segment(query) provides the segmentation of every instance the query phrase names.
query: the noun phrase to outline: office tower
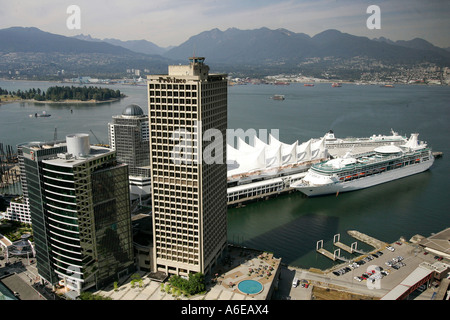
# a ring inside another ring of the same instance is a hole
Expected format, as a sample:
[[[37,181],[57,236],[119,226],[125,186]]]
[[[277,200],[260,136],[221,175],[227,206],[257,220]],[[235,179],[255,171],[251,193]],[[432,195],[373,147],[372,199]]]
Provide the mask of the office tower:
[[[62,283],[70,289],[79,292],[94,286],[98,287],[117,279],[120,274],[125,274],[133,270],[133,255],[127,165],[117,163],[115,153],[112,149],[89,145],[89,136],[84,134],[66,136],[66,143],[62,143],[49,148],[44,144],[33,143],[22,147],[35,246],[38,272],[41,278],[51,284]]]
[[[32,225],[33,237],[36,253],[36,261],[39,274],[41,278],[50,283],[54,283],[58,280],[52,271],[49,254],[50,252],[47,235],[48,229],[44,212],[42,200],[41,175],[42,167],[42,161],[48,158],[53,158],[59,153],[63,153],[67,151],[67,146],[61,141],[55,142],[35,142],[25,143],[18,146],[18,156],[21,175],[21,180],[23,196],[28,201],[30,218]]]
[[[128,165],[129,171],[130,192],[133,198],[141,197],[150,195],[151,189],[149,149],[149,130],[148,117],[138,105],[133,104],[126,107],[123,111],[121,115],[113,116],[113,122],[108,124],[109,138],[110,147],[116,150],[117,160]]]
[[[227,194],[226,141],[227,117],[227,80],[225,74],[209,74],[209,68],[204,62],[204,58],[190,58],[189,65],[169,66],[167,75],[151,75],[147,77],[149,94],[148,98],[150,130],[150,149],[152,188],[153,230],[153,269],[171,274],[185,275],[198,272],[207,274],[215,264],[227,246]],[[220,160],[208,164],[200,158],[210,145],[209,141],[203,141],[203,135],[209,129],[219,131],[223,140],[218,139],[219,147],[215,149],[215,158]]]

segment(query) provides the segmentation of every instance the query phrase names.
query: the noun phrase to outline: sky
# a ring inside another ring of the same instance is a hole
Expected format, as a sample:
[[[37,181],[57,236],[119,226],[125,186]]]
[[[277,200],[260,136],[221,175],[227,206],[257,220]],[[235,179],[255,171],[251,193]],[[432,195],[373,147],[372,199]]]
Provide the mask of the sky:
[[[112,38],[123,40],[148,40],[162,47],[176,46],[186,41],[192,36],[216,28],[223,31],[232,27],[245,30],[266,27],[272,29],[284,28],[296,33],[304,33],[313,36],[327,29],[336,29],[342,32],[373,38],[383,37],[393,40],[410,40],[414,38],[422,38],[440,47],[450,47],[450,0],[444,0],[126,0],[0,0],[0,29],[16,26],[29,27],[36,27],[44,31],[67,36],[82,34],[101,39]],[[379,7],[379,29],[368,29],[367,20],[373,18],[374,11],[366,12],[371,4]],[[79,14],[66,10],[72,5],[78,6]],[[75,25],[73,21],[80,21],[79,25]]]

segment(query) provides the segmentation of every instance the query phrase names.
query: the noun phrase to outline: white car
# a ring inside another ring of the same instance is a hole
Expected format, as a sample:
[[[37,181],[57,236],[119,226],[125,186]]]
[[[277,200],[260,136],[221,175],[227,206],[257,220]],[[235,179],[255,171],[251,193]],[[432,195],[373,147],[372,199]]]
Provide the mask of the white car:
[[[392,247],[390,246],[389,246],[386,248],[392,252],[396,250]]]

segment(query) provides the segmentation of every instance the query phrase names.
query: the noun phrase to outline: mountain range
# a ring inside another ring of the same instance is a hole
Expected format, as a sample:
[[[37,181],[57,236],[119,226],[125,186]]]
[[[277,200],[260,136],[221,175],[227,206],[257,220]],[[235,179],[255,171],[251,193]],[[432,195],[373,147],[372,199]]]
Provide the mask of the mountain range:
[[[20,70],[21,74],[43,73],[61,69],[72,74],[81,74],[114,75],[123,74],[127,68],[140,69],[149,69],[151,73],[166,72],[169,64],[185,63],[188,57],[193,55],[206,57],[210,66],[222,72],[239,71],[257,72],[268,74],[281,71],[298,71],[298,66],[307,64],[312,61],[315,68],[324,68],[354,59],[366,59],[386,64],[412,65],[427,62],[442,66],[450,66],[450,52],[419,38],[407,41],[393,41],[385,38],[371,39],[334,30],[326,30],[313,36],[302,33],[297,33],[284,29],[261,28],[252,30],[243,30],[232,28],[222,31],[217,28],[194,35],[178,46],[163,48],[147,40],[122,41],[117,39],[98,39],[83,35],[70,37],[49,33],[36,28],[12,27],[0,30],[0,77],[7,70]]]
[[[254,30],[242,30],[231,28],[223,32],[218,29],[206,31],[192,37],[180,45],[167,51],[164,56],[173,59],[180,59],[192,54],[194,48],[198,54],[206,57],[215,63],[234,64],[293,63],[298,63],[306,59],[316,57],[320,58],[331,57],[346,59],[357,57],[365,57],[389,63],[415,63],[426,61],[441,64],[448,64],[450,60],[450,52],[437,47],[422,39],[415,39],[408,41],[372,40],[366,37],[355,36],[335,30],[326,30],[312,37],[303,33],[295,33],[285,29],[272,30],[267,28],[262,28]]]
[[[152,42],[142,39],[143,40],[132,40],[124,41],[117,39],[111,38],[107,38],[103,39],[93,38],[89,35],[80,34],[72,37],[81,40],[96,42],[105,42],[116,46],[120,46],[129,50],[133,51],[137,53],[141,53],[153,55],[163,55],[167,51],[174,47],[172,46],[165,48],[161,47],[157,45]]]

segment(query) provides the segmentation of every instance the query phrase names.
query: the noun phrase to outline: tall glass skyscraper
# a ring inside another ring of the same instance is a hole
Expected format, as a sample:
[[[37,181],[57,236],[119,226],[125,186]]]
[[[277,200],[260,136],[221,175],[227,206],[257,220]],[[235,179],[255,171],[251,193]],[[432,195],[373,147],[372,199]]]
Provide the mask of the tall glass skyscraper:
[[[169,66],[167,75],[148,75],[148,99],[150,130],[150,158],[152,185],[153,233],[153,270],[171,274],[186,275],[197,272],[208,273],[226,248],[227,244],[227,178],[226,155],[227,103],[227,79],[225,74],[210,74],[204,58],[196,57],[189,59],[189,65]],[[203,136],[210,128],[220,133],[222,139],[217,139],[214,158],[218,161],[206,163],[201,157],[209,146],[208,141],[203,141]]]
[[[54,146],[32,143],[22,148],[36,254],[38,272],[41,278],[52,284],[62,281],[70,289],[79,292],[92,287],[98,287],[113,281],[123,274],[130,272],[134,269],[128,178],[128,166],[121,164],[117,164],[115,151],[105,147],[90,146],[87,133],[66,136],[66,142]]]

